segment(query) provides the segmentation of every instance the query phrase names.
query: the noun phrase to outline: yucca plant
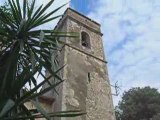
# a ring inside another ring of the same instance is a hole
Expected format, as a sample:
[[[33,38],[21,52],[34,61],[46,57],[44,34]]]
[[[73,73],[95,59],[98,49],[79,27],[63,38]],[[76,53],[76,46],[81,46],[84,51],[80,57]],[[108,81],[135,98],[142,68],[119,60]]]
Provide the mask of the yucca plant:
[[[0,9],[0,20],[3,25],[0,29],[0,91],[0,120],[8,120],[29,119],[33,120],[36,118],[40,118],[44,117],[49,120],[52,117],[62,117],[75,116],[85,114],[80,111],[65,111],[53,113],[46,113],[37,102],[39,96],[52,89],[54,89],[64,80],[58,75],[59,71],[65,66],[59,66],[56,57],[59,50],[60,50],[58,38],[63,37],[74,37],[75,35],[68,33],[57,32],[52,30],[38,30],[38,27],[61,16],[55,16],[53,17],[51,16],[65,5],[63,5],[56,9],[48,13],[45,12],[52,4],[55,0],[51,0],[44,6],[42,5],[37,8],[35,5],[36,0],[34,0],[29,3],[28,4],[28,0],[7,0],[11,11],[9,12],[12,14],[9,14]],[[43,85],[46,84],[51,77],[57,78],[53,85],[52,84],[47,88],[39,92],[36,91]],[[37,112],[33,113],[23,104],[28,101],[31,101],[35,106],[37,108]],[[35,74],[39,74],[43,77],[43,81],[37,85],[37,79],[35,78]],[[50,76],[46,77],[42,70],[43,69],[47,70],[50,74]],[[24,87],[27,83],[31,85],[32,84],[35,86],[31,88]],[[51,56],[55,56],[51,59]]]

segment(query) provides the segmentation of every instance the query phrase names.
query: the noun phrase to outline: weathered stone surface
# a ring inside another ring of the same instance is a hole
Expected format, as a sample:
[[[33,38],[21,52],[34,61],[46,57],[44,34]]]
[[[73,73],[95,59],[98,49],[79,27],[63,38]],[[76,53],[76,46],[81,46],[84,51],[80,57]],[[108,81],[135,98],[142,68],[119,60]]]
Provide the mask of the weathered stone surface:
[[[66,32],[75,32],[79,33],[79,38],[66,38],[66,40],[65,40],[68,45],[65,46],[62,52],[63,52],[64,56],[63,64],[67,64],[67,66],[64,70],[63,73],[63,77],[67,80],[63,83],[62,94],[62,110],[69,110],[80,109],[87,112],[87,115],[78,117],[76,118],[64,118],[61,120],[115,120],[110,86],[108,75],[106,68],[105,58],[103,48],[101,33],[100,29],[100,25],[97,24],[93,22],[87,18],[76,13],[70,9],[69,8],[65,15],[66,17],[63,21],[63,25],[58,27],[57,28],[61,30],[64,30],[64,25],[65,27]],[[90,39],[91,49],[85,47],[81,45],[81,32],[83,31],[89,34]],[[90,81],[89,79],[88,77],[90,77]],[[89,74],[90,76],[87,75]]]
[[[81,116],[74,118],[55,118],[55,120],[115,120],[115,115],[114,113],[112,99],[110,86],[107,69],[106,70],[106,65],[103,46],[102,41],[102,35],[100,29],[100,25],[86,17],[78,13],[71,9],[68,9],[65,13],[63,17],[58,24],[55,29],[66,32],[75,32],[79,33],[79,38],[60,38],[67,43],[63,48],[61,52],[60,61],[61,66],[65,64],[68,65],[62,71],[62,76],[65,81],[58,88],[59,95],[55,95],[52,91],[49,95],[52,96],[53,94],[55,101],[51,107],[52,111],[59,111],[74,110],[79,109],[87,113],[87,115]],[[81,33],[82,31],[86,32],[90,38],[90,44],[91,48],[84,47],[81,43]]]

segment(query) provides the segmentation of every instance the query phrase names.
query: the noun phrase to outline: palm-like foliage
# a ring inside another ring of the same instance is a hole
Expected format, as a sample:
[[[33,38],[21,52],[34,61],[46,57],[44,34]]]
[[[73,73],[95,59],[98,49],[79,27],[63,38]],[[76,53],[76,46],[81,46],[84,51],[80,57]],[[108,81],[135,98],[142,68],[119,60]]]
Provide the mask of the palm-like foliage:
[[[54,13],[63,7],[64,5],[54,10],[49,13],[45,13],[48,7],[50,7],[54,0],[51,0],[48,4],[43,7],[43,4],[35,10],[35,0],[32,1],[30,5],[27,0],[22,0],[24,1],[19,0],[8,0],[9,5],[11,9],[11,15],[7,13],[0,9],[0,19],[3,25],[3,26],[0,30],[0,44],[1,42],[0,51],[0,111],[0,119],[8,120],[13,119],[30,119],[34,120],[34,118],[45,117],[46,119],[50,119],[50,117],[58,117],[75,116],[83,114],[79,111],[72,111],[53,113],[48,114],[41,108],[37,102],[35,102],[36,98],[41,95],[50,90],[53,89],[63,81],[60,76],[57,75],[58,73],[63,67],[57,67],[58,65],[56,57],[52,57],[55,59],[51,61],[51,55],[58,56],[52,52],[56,53],[60,49],[57,43],[60,42],[56,39],[60,37],[72,36],[67,33],[57,32],[50,30],[37,30],[37,27],[57,18],[61,16],[51,17]],[[35,104],[39,113],[34,114],[24,106],[24,102],[31,101]],[[57,80],[54,84],[40,92],[37,92],[38,89],[47,82],[51,77],[55,77]],[[37,81],[35,77],[34,77],[37,73],[41,75],[44,79],[41,83],[37,85]],[[24,87],[27,83],[32,84],[33,82],[34,86],[32,89],[29,89],[22,93]],[[42,70],[44,67],[50,74],[50,76],[46,78]],[[20,1],[22,2],[21,6]]]
[[[0,11],[4,11],[5,13],[10,15],[10,9],[7,3],[6,4],[5,2],[3,6],[0,6]],[[3,26],[2,22],[1,24],[1,19],[0,22],[0,28],[4,27]]]

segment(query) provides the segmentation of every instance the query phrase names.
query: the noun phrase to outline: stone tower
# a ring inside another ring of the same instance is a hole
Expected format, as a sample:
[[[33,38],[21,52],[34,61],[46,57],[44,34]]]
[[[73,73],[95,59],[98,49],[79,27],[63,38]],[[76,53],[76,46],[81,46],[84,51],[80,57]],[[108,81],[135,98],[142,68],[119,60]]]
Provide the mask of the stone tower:
[[[65,80],[58,88],[59,95],[53,97],[55,100],[53,106],[54,111],[58,111],[63,110],[61,111],[80,109],[83,111],[87,112],[87,115],[81,116],[77,118],[62,118],[61,120],[100,120],[115,120],[115,115],[114,113],[112,99],[110,86],[107,69],[106,68],[106,63],[105,59],[103,46],[102,41],[102,34],[100,28],[100,24],[79,13],[74,10],[69,8],[67,9],[62,18],[58,23],[54,30],[57,30],[67,32],[76,32],[79,34],[79,38],[61,38],[66,43],[63,47],[61,54],[60,64],[64,64],[68,65],[62,70],[62,75]]]

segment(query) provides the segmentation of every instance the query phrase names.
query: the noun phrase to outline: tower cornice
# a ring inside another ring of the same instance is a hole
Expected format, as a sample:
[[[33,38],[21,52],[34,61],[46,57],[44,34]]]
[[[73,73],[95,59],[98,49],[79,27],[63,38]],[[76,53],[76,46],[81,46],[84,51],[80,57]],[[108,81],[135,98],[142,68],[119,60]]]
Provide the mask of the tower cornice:
[[[92,31],[94,31],[96,33],[102,35],[100,36],[104,35],[101,33],[101,28],[100,30],[101,25],[97,22],[80,13],[74,10],[75,9],[67,8],[62,17],[58,22],[54,29],[55,30],[57,30],[63,23],[67,18],[71,19],[81,24],[86,27]],[[83,24],[86,23],[88,24]]]

